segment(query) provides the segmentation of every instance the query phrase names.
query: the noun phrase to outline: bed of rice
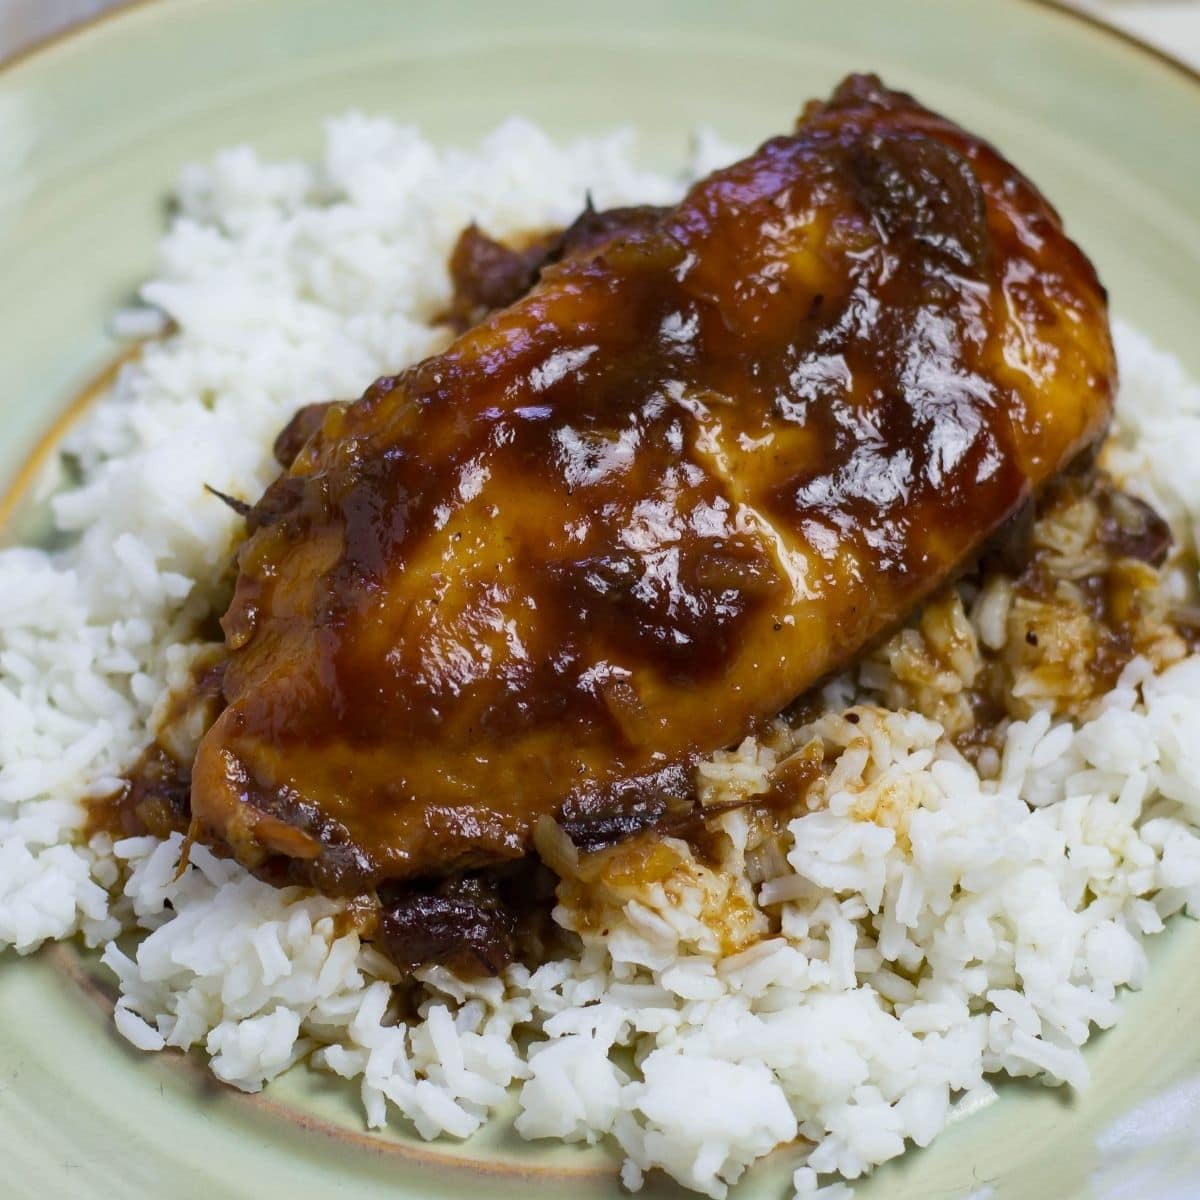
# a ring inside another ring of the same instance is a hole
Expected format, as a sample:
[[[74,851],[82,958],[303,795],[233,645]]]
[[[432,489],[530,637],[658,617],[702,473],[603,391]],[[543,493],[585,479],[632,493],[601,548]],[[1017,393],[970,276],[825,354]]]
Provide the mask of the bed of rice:
[[[273,475],[270,441],[300,403],[357,395],[368,382],[440,347],[447,334],[429,323],[450,297],[444,262],[455,235],[472,219],[497,236],[570,220],[589,188],[597,204],[668,201],[682,182],[636,169],[627,135],[556,147],[531,125],[508,122],[472,153],[435,150],[414,130],[354,115],[331,122],[321,163],[264,164],[245,147],[184,171],[157,278],[141,291],[146,307],[119,319],[126,334],[174,329],[151,343],[69,441],[80,482],[54,501],[56,524],[74,539],[66,550],[11,549],[0,555],[0,944],[22,953],[73,934],[98,947],[119,982],[116,1027],[139,1048],[200,1047],[218,1078],[253,1091],[301,1059],[357,1082],[370,1126],[401,1116],[424,1137],[468,1137],[515,1089],[523,1137],[613,1142],[623,1154],[622,1181],[635,1189],[651,1167],[715,1198],[776,1145],[798,1142],[797,1194],[844,1197],[852,1180],[989,1098],[996,1073],[1084,1086],[1088,1034],[1117,1020],[1120,988],[1144,981],[1143,940],[1200,897],[1200,657],[1159,669],[1135,657],[1110,693],[1071,721],[1032,701],[1028,718],[1011,721],[982,776],[927,713],[882,707],[887,668],[830,685],[824,711],[778,744],[747,743],[702,768],[710,798],[762,790],[787,741],[821,740],[828,767],[819,802],[792,819],[770,873],[746,868],[750,822],[741,811],[723,815],[723,872],[685,862],[662,882],[608,895],[604,922],[584,921],[563,892],[559,921],[583,930],[579,956],[472,984],[427,968],[419,1021],[397,1023],[389,1010],[395,971],[353,933],[337,936],[336,903],[297,889],[278,891],[197,846],[177,879],[178,840],[82,838],[84,796],[107,793],[144,744],[168,690],[186,680],[197,619],[212,607],[238,522],[202,485],[254,500]],[[1200,391],[1136,332],[1118,330],[1123,386],[1110,467],[1170,519],[1181,549],[1192,552],[1200,509]],[[983,643],[1004,643],[995,615],[979,605],[969,616]],[[705,171],[722,149],[702,139],[690,170]],[[1180,567],[1166,583],[1182,597],[1192,583]],[[726,922],[735,910],[744,924],[731,943]]]

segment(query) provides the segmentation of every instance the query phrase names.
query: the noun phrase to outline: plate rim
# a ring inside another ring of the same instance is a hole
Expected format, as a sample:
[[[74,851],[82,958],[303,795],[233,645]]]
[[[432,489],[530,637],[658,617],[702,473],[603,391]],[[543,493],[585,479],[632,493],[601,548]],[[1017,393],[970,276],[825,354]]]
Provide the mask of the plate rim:
[[[31,65],[36,65],[79,38],[93,33],[97,28],[117,22],[124,18],[135,17],[152,9],[162,12],[170,11],[164,0],[119,0],[113,7],[105,8],[33,41],[0,61],[0,78]],[[1122,44],[1127,49],[1152,60],[1161,68],[1169,70],[1200,87],[1200,68],[1134,32],[1106,20],[1097,13],[1077,7],[1068,0],[1020,0],[1025,6],[1051,12],[1064,19],[1071,20]],[[177,1],[174,11],[181,11]]]

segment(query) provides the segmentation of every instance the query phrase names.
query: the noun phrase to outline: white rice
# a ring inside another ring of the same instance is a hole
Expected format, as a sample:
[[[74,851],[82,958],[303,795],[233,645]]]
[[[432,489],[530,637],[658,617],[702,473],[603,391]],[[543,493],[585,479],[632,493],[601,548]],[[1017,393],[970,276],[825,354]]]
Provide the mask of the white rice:
[[[353,115],[331,123],[321,164],[263,164],[245,147],[183,172],[179,216],[162,242],[160,273],[117,327],[130,336],[156,332],[168,318],[178,331],[149,345],[71,440],[83,483],[54,502],[58,526],[79,538],[67,551],[9,550],[0,555],[0,943],[21,952],[80,933],[118,977],[117,1029],[142,1050],[202,1047],[217,1077],[252,1092],[302,1058],[356,1082],[372,1127],[399,1113],[425,1138],[470,1136],[516,1089],[523,1137],[616,1142],[630,1189],[653,1167],[714,1198],[777,1145],[807,1138],[812,1150],[795,1175],[796,1195],[841,1200],[850,1189],[821,1175],[855,1178],[988,1100],[997,1073],[1083,1087],[1088,1034],[1117,1020],[1119,989],[1145,980],[1144,938],[1200,899],[1200,657],[1158,675],[1135,659],[1092,720],[1078,727],[1039,715],[1009,728],[998,779],[985,783],[928,718],[863,707],[853,725],[840,714],[854,696],[833,687],[821,735],[840,749],[825,807],[791,822],[792,850],[757,899],[781,914],[781,933],[723,959],[699,895],[656,892],[627,905],[605,937],[586,933],[581,957],[470,984],[431,967],[419,1022],[395,1025],[387,1014],[394,969],[353,934],[336,936],[338,904],[300,889],[276,890],[198,847],[177,880],[178,840],[81,838],[83,796],[105,793],[142,747],[167,689],[182,682],[197,646],[186,637],[229,559],[237,519],[202,486],[254,499],[273,475],[270,440],[300,403],[357,395],[368,382],[440,347],[446,335],[428,324],[450,297],[444,262],[455,236],[472,218],[496,236],[570,220],[590,189],[597,205],[670,200],[681,183],[636,169],[628,135],[556,147],[527,123],[507,122],[475,152],[437,151],[410,128]],[[1200,392],[1138,333],[1118,329],[1123,383],[1114,467],[1193,544],[1200,513]],[[717,785],[761,778],[771,754],[751,742],[705,768]],[[706,171],[724,151],[703,141],[690,170]],[[746,835],[743,815],[720,818],[735,847]]]

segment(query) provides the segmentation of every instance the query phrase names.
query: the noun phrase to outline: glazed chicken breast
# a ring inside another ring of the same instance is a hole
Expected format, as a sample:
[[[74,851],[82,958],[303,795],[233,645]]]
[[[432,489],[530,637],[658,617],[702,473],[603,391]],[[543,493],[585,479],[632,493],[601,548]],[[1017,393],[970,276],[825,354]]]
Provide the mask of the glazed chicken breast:
[[[871,77],[849,77],[827,102],[809,104],[796,130],[696,184],[678,206],[606,228],[545,265],[530,292],[459,336],[445,352],[371,386],[359,401],[312,412],[294,461],[251,511],[225,630],[224,708],[202,741],[192,772],[192,828],[248,865],[337,894],[354,894],[388,881],[436,876],[527,855],[538,818],[553,816],[584,841],[642,827],[693,798],[696,760],[753,732],[820,679],[845,667],[976,556],[994,531],[1104,433],[1116,377],[1102,285],[1045,198],[990,146]]]

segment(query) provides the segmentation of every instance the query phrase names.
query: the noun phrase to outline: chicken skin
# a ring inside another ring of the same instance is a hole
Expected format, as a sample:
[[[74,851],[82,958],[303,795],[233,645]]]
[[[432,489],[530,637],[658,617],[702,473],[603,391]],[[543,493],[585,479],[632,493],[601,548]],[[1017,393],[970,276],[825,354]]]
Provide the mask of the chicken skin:
[[[268,874],[343,895],[525,856],[539,817],[559,819],[581,839],[636,829],[691,801],[697,760],[750,734],[821,678],[847,666],[971,560],[1000,526],[1105,432],[1116,380],[1103,288],[1036,188],[987,144],[868,76],[855,76],[805,112],[796,130],[696,184],[680,204],[588,238],[545,266],[528,294],[464,333],[443,353],[371,386],[361,400],[309,414],[306,442],[250,514],[234,598],[226,615],[225,707],[201,743],[192,774],[192,830]]]

